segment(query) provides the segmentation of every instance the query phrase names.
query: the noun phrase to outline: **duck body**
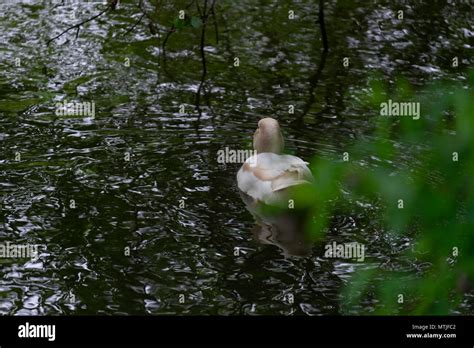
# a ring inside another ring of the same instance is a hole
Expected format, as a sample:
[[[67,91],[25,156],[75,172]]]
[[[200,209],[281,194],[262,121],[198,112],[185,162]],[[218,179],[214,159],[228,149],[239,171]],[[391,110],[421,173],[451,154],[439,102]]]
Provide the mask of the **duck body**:
[[[280,202],[285,199],[286,189],[293,186],[304,184],[308,184],[313,181],[313,177],[305,161],[295,156],[289,155],[282,155],[274,153],[265,152],[253,156],[247,159],[237,173],[237,181],[239,190],[254,200],[255,203],[274,204]]]

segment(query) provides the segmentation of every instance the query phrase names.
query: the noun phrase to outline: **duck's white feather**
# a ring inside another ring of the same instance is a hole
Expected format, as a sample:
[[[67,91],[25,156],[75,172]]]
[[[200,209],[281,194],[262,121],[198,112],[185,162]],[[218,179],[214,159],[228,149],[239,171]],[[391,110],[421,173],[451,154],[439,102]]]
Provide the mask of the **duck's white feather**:
[[[255,200],[269,204],[273,203],[280,200],[282,196],[280,191],[291,186],[312,182],[313,177],[308,167],[306,162],[297,157],[289,155],[280,155],[273,153],[261,153],[247,159],[239,171],[237,175],[238,186],[241,191],[250,196]]]

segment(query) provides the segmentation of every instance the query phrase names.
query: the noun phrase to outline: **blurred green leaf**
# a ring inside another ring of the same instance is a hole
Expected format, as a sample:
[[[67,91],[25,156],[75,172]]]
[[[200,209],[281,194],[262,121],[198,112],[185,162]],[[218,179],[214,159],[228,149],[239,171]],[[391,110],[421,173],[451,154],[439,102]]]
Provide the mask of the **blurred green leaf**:
[[[196,17],[192,17],[191,20],[191,26],[194,28],[198,28],[202,26],[203,24],[202,20],[200,19],[202,18]]]

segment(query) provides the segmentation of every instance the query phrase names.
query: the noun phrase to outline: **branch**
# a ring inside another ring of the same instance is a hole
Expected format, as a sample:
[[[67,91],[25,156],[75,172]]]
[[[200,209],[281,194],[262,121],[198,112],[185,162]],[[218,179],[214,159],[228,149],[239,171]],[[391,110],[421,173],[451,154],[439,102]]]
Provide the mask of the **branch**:
[[[140,25],[140,23],[146,15],[146,13],[143,13],[140,17],[135,23],[135,24],[128,29],[122,36],[126,36],[128,34],[136,28],[139,23]]]
[[[325,26],[324,15],[324,0],[319,0],[319,7],[318,18],[317,23],[319,23],[321,31],[323,44],[324,50],[326,53],[329,49],[327,35]]]
[[[123,37],[127,35],[135,29],[142,21],[144,17],[147,17],[150,21],[149,25],[153,25],[154,20],[153,19],[148,13],[144,7],[143,6],[143,0],[139,0],[137,7],[141,12],[142,14],[139,18],[131,27],[127,29],[125,33],[121,34],[122,38]],[[154,33],[152,32],[152,34],[156,34]]]
[[[200,101],[201,91],[203,87],[206,78],[207,72],[206,60],[204,46],[205,48],[205,34],[208,16],[207,9],[208,0],[204,0],[204,9],[202,15],[197,1],[196,3],[200,13],[203,24],[202,25],[201,35],[200,48],[200,52],[202,63],[202,70],[201,81],[196,94],[196,107],[200,112]]]
[[[143,5],[143,0],[140,0],[138,4],[138,7],[141,11],[150,21],[154,23],[155,22],[154,20],[149,14],[146,10]]]
[[[166,62],[166,44],[169,38],[176,30],[174,23],[168,31],[166,35],[162,45],[163,57]],[[191,1],[185,8],[185,10],[189,9],[194,3],[197,0],[191,0]],[[198,3],[197,6],[199,6]]]
[[[168,31],[163,41],[162,46],[163,56],[166,60],[166,44],[168,40],[172,33],[174,33],[176,29],[174,25],[172,25],[170,29]]]
[[[215,8],[216,0],[213,0],[213,3],[212,3],[210,12],[212,16],[213,20],[214,27],[215,31],[216,44],[220,43],[219,42],[219,37],[218,26],[215,13]]]
[[[325,66],[327,55],[327,50],[322,50],[321,55],[320,62],[316,71],[310,78],[309,81],[310,86],[309,91],[309,97],[303,108],[302,112],[297,118],[297,122],[302,122],[304,117],[309,111],[311,107],[315,101],[315,90],[321,78],[323,70]]]
[[[80,27],[85,24],[101,16],[111,9],[115,9],[118,0],[113,0],[108,3],[108,4],[106,8],[96,15],[93,16],[79,23],[68,28],[59,34],[52,38],[47,41],[46,43],[47,47],[53,41],[61,37],[61,36],[74,29],[77,29],[77,32],[76,37],[77,37],[79,30]]]

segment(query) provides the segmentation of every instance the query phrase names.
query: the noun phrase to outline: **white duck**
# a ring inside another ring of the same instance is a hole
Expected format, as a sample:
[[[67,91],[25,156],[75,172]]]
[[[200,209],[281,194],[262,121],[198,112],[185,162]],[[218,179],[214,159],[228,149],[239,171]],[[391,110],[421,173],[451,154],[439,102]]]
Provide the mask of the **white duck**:
[[[237,173],[237,180],[240,191],[247,196],[244,200],[247,206],[261,203],[270,204],[278,203],[285,199],[287,188],[298,185],[311,183],[314,179],[305,161],[295,156],[281,154],[284,147],[284,142],[278,121],[272,118],[263,118],[258,123],[258,127],[255,132],[253,138],[253,145],[257,154],[247,159]]]
[[[289,188],[299,185],[310,183],[314,180],[306,162],[295,156],[281,154],[285,146],[278,122],[272,118],[264,118],[258,122],[258,127],[254,135],[253,144],[257,154],[247,159],[240,169],[237,175],[238,187],[245,205],[255,218],[257,223],[253,230],[254,237],[260,242],[266,244],[274,244],[282,250],[285,256],[308,256],[311,252],[312,243],[304,233],[305,213],[288,210],[284,210],[279,213],[266,213],[260,208],[265,204],[271,205],[281,203],[285,204],[289,197]]]

